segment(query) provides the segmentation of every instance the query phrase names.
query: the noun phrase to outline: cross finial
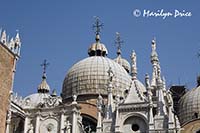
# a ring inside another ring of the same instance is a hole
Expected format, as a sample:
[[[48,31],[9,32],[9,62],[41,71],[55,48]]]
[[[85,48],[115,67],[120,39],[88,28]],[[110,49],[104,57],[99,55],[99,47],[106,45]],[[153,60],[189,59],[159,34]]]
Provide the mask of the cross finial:
[[[93,28],[95,31],[96,35],[100,35],[98,34],[100,33],[103,26],[103,23],[100,22],[99,17],[95,16],[95,23],[93,24]]]
[[[116,32],[116,39],[115,43],[117,47],[118,51],[117,50],[117,54],[121,54],[121,49],[120,51],[122,44],[125,42],[121,40],[120,33],[118,32]]]
[[[45,59],[41,65],[43,69],[43,74],[47,73],[46,72],[47,67],[49,64],[46,59]]]

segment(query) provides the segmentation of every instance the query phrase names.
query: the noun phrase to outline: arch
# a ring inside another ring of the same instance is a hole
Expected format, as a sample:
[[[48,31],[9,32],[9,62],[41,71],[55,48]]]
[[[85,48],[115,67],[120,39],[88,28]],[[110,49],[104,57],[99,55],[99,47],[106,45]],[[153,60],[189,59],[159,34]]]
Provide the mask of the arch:
[[[144,116],[146,115],[139,112],[131,112],[133,113],[128,113],[124,118],[121,123],[121,131],[126,132],[135,132],[139,131],[140,132],[144,132],[148,131],[148,121],[146,116]]]
[[[121,123],[121,126],[125,121],[126,119],[132,116],[137,116],[142,118],[145,122],[146,123],[148,123],[148,120],[145,114],[138,112],[130,112],[132,113],[128,113],[124,118]]]
[[[82,118],[82,122],[84,130],[86,133],[95,132],[96,132],[97,120],[93,117],[89,115],[81,113],[83,114],[81,114]]]
[[[59,128],[59,123],[57,119],[53,117],[48,117],[42,121],[41,122],[39,129],[40,132],[47,132],[48,131],[50,133],[58,132]]]

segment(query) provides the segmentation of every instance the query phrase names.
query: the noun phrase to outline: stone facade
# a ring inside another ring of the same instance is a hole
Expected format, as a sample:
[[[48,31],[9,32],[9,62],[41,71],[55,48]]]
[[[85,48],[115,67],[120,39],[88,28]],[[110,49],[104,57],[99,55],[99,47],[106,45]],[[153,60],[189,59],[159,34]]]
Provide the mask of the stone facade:
[[[7,120],[1,123],[6,125],[6,133],[85,133],[129,133],[133,132],[142,133],[166,133],[193,132],[200,133],[198,113],[195,118],[190,121],[186,122],[180,126],[179,120],[181,120],[181,116],[177,117],[176,111],[179,109],[178,100],[182,95],[179,97],[166,88],[166,83],[161,72],[161,66],[156,49],[156,42],[153,38],[151,45],[152,49],[150,60],[152,64],[152,73],[151,78],[147,73],[145,76],[145,85],[137,78],[136,52],[132,51],[130,65],[127,60],[122,58],[120,47],[121,43],[119,33],[117,35],[117,43],[118,45],[117,58],[111,59],[107,57],[108,52],[106,46],[100,42],[100,27],[98,18],[95,27],[97,28],[95,42],[90,46],[88,51],[89,57],[86,58],[73,65],[66,75],[63,85],[61,96],[57,96],[55,90],[50,94],[50,87],[47,82],[46,69],[47,64],[45,59],[43,66],[44,72],[43,70],[42,80],[37,89],[37,93],[35,93],[23,98],[11,93],[10,100],[9,99],[9,93],[12,87],[13,73],[15,66],[16,57],[19,57],[20,45],[14,45],[12,38],[8,44],[5,38],[5,32],[3,32],[1,39],[2,44],[0,47],[0,62],[0,68],[3,68],[0,77],[3,86],[0,91],[5,90],[4,92],[0,92],[1,95],[4,94],[4,99],[0,98],[6,105],[1,118],[4,118],[7,110]],[[15,42],[19,42],[19,37],[17,34]],[[5,131],[3,126],[1,132]],[[174,107],[178,108],[174,111]]]

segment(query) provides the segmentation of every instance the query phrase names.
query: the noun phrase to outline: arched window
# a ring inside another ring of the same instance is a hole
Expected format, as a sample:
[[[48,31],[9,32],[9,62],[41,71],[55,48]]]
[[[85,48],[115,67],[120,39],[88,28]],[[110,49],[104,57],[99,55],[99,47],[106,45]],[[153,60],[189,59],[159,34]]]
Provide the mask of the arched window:
[[[97,122],[96,119],[93,118],[93,117],[83,114],[82,115],[82,122],[85,133],[97,132],[96,131]]]

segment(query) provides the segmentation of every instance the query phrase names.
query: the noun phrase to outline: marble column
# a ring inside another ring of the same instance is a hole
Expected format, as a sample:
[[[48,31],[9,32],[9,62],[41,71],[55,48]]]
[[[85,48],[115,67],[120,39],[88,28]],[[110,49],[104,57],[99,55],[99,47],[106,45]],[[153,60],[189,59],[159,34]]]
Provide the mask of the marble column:
[[[28,116],[26,114],[25,118],[24,127],[24,133],[27,133],[28,129]]]
[[[40,120],[40,114],[38,113],[36,117],[36,124],[35,129],[35,133],[39,133]]]
[[[64,112],[62,110],[60,118],[60,133],[64,133],[64,127],[65,129],[64,124]]]

